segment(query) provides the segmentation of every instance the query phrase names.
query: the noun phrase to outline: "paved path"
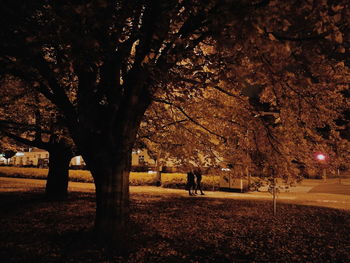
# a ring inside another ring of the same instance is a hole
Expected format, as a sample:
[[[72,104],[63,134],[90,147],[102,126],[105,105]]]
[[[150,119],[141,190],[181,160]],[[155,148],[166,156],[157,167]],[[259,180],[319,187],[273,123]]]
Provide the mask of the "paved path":
[[[340,209],[350,210],[350,180],[342,182],[342,185],[331,180],[325,182],[318,180],[307,180],[300,185],[291,188],[290,192],[283,192],[278,195],[278,202],[283,202],[306,205],[322,206]],[[20,191],[39,190],[45,188],[46,180],[15,178],[0,177],[0,191]],[[204,196],[198,195],[194,198],[228,198],[233,199],[258,200],[271,200],[272,196],[267,192],[231,193],[233,192],[211,191],[206,191]],[[144,193],[163,196],[168,196],[172,195],[188,197],[187,191],[180,189],[173,189],[150,186],[131,186],[130,189],[131,194],[136,193]],[[90,183],[69,182],[69,190],[72,191],[95,192],[94,184]]]
[[[335,183],[322,183],[324,184],[320,184],[312,188],[309,192],[310,193],[324,193],[335,194],[350,195],[350,185]]]

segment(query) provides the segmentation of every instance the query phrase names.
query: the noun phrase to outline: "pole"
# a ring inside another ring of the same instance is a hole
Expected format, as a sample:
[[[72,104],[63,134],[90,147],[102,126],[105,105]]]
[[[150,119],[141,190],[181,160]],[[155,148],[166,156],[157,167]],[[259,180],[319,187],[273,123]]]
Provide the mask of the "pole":
[[[215,189],[215,176],[213,172],[212,173],[212,191],[216,190]],[[219,180],[220,180],[220,179],[219,178]]]
[[[251,183],[251,177],[249,172],[249,168],[247,166],[246,168],[246,172],[248,183],[247,181],[248,185],[249,187]]]
[[[338,167],[337,171],[339,182],[339,184],[341,184],[341,180],[340,171]]]
[[[156,184],[157,186],[161,186],[162,185],[161,174],[161,170],[162,168],[160,164],[160,154],[161,156],[160,150],[157,154],[157,157],[155,165],[156,169]]]
[[[276,192],[276,179],[274,176],[273,181],[273,215],[276,216],[277,208]]]
[[[269,191],[272,195],[273,199],[273,216],[276,216],[277,212],[277,190],[276,186],[277,182],[276,178],[275,169],[272,167],[271,166],[272,180],[269,186]],[[272,193],[270,192],[272,189]]]
[[[240,182],[240,186],[241,194],[243,191],[243,178],[244,174],[242,169],[241,171]]]
[[[251,177],[249,171],[250,165],[248,164],[249,156],[248,145],[249,139],[248,137],[249,133],[249,129],[247,129],[246,136],[247,145],[246,148],[247,146],[246,152],[246,156],[247,160],[245,161],[247,161],[246,172],[248,183],[247,181],[248,185],[248,192],[250,187],[251,181]]]

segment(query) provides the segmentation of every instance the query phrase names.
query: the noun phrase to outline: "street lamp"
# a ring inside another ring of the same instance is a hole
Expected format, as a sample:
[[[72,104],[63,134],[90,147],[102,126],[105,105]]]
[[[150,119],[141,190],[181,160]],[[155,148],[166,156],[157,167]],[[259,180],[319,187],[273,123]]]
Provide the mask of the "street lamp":
[[[316,155],[316,159],[320,161],[325,161],[326,157],[324,154],[320,153]]]
[[[325,182],[326,182],[326,174],[325,163],[327,158],[325,154],[321,153],[317,153],[316,156],[316,160],[323,164],[322,168],[323,172],[323,176],[322,176]]]

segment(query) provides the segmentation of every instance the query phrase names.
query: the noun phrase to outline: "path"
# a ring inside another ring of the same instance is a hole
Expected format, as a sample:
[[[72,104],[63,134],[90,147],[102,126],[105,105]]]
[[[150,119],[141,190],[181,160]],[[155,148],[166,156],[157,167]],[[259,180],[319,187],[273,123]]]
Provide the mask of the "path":
[[[350,210],[350,179],[339,184],[333,180],[329,180],[325,182],[318,180],[305,180],[301,185],[291,188],[290,192],[286,192],[278,194],[278,202],[284,202],[305,205],[321,206],[341,209]],[[27,191],[45,188],[46,180],[15,178],[0,177],[0,192],[11,191]],[[221,198],[259,200],[271,200],[271,195],[267,192],[231,193],[233,192],[211,191],[206,191],[204,196],[190,197],[193,198]],[[163,195],[167,196],[172,195],[188,197],[187,191],[180,189],[174,189],[150,186],[131,186],[130,189],[131,194],[136,193],[144,193],[156,195]],[[69,191],[75,191],[94,192],[95,190],[94,184],[90,183],[69,182]]]

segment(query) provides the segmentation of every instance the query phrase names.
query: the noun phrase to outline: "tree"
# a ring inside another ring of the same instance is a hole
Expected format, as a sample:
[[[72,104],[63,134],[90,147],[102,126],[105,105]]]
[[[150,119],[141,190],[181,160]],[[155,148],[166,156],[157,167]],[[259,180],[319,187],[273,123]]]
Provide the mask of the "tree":
[[[291,3],[282,3],[287,10],[279,14],[278,1],[195,1],[114,1],[100,0],[79,2],[62,1],[58,3],[44,2],[46,4],[11,1],[6,1],[1,16],[2,24],[7,25],[0,34],[5,41],[1,44],[0,64],[15,75],[32,81],[33,86],[55,105],[64,117],[67,128],[93,175],[96,188],[96,213],[95,226],[98,237],[120,248],[125,244],[124,235],[128,220],[128,180],[131,153],[143,115],[156,96],[163,100],[168,95],[186,94],[186,90],[196,87],[199,91],[215,83],[232,82],[236,86],[244,87],[259,84],[266,88],[260,98],[273,105],[278,101],[276,96],[270,96],[275,88],[280,87],[281,95],[285,96],[282,86],[278,86],[284,79],[275,77],[271,69],[263,67],[262,74],[252,75],[260,72],[260,66],[269,63],[261,60],[264,54],[270,51],[273,64],[277,64],[281,77],[283,64],[278,61],[280,46],[272,41],[263,47],[263,55],[258,48],[265,40],[255,33],[264,31],[271,41],[278,37],[270,28],[278,18],[293,24],[299,22],[286,11],[291,9]],[[236,60],[221,60],[223,53],[204,53],[201,44],[218,43],[223,48],[235,44],[228,54],[238,53]],[[212,82],[203,81],[210,71],[210,59],[215,59],[218,73]],[[309,24],[309,28],[321,36],[318,13]],[[231,91],[232,85],[216,85],[215,89],[227,94],[236,94]],[[268,141],[273,138],[270,128],[264,126]],[[208,61],[207,69],[195,66],[202,61]],[[291,81],[303,82],[304,80],[294,75]],[[332,38],[326,41],[330,46],[334,42]],[[309,3],[299,5],[307,9]],[[241,69],[249,68],[249,75]],[[236,62],[243,63],[241,68]],[[261,24],[267,24],[262,29]],[[339,4],[344,6],[345,1]]]
[[[66,123],[74,141],[92,173],[96,187],[96,214],[95,227],[101,240],[114,241],[120,247],[125,243],[123,237],[128,219],[128,179],[131,152],[143,114],[151,102],[154,92],[164,87],[173,69],[188,57],[195,56],[198,44],[210,36],[213,26],[217,26],[217,16],[234,9],[233,2],[228,1],[227,6],[218,5],[215,1],[182,1],[92,1],[74,4],[68,1],[53,4],[47,3],[45,5],[14,2],[6,2],[2,18],[8,26],[2,33],[6,40],[2,46],[2,63],[18,76],[32,80],[34,86],[54,104],[65,117]],[[242,3],[238,9],[253,9],[251,5]]]
[[[49,167],[45,192],[47,197],[52,200],[61,200],[67,198],[68,184],[69,164],[74,154],[75,148],[73,143],[69,137],[65,128],[60,123],[58,113],[43,96],[37,93],[37,91],[25,86],[25,84],[17,79],[6,79],[1,83],[0,100],[3,112],[0,121],[0,133],[9,140],[9,138],[21,145],[26,145],[43,149],[49,151]]]
[[[14,155],[15,157],[16,152],[12,150],[6,150],[2,153],[4,154],[4,158],[7,160],[7,164],[9,164],[9,159],[13,157]]]

